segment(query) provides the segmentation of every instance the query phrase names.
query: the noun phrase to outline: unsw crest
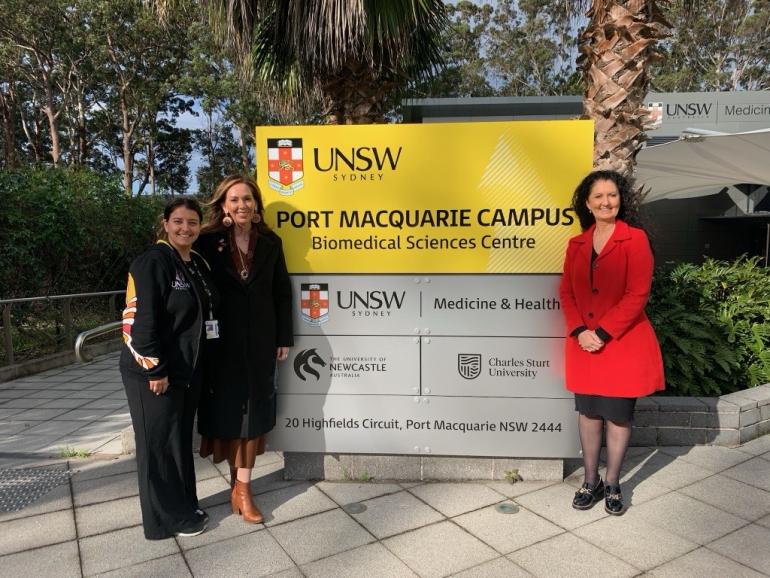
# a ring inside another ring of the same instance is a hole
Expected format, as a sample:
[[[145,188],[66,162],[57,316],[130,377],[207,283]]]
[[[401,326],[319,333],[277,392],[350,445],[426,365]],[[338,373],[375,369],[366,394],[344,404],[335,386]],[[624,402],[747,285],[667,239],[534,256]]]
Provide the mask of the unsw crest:
[[[304,180],[302,139],[283,139],[267,139],[268,151],[268,186],[282,195],[291,195],[296,191],[304,187]]]
[[[662,124],[663,112],[663,103],[659,102],[650,102],[648,104],[649,116],[652,120],[654,126],[659,126]]]
[[[329,301],[328,284],[301,284],[301,317],[303,321],[314,327],[318,327],[329,319]]]

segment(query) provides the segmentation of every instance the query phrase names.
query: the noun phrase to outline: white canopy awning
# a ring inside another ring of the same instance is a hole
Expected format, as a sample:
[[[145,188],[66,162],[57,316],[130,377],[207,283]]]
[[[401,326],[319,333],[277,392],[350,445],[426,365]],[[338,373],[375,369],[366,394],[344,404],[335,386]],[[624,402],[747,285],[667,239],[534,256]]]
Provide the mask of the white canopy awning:
[[[770,129],[735,134],[699,135],[687,135],[674,142],[643,148],[637,155],[636,179],[637,185],[644,184],[644,190],[650,190],[644,201],[649,202],[661,199],[686,196],[700,196],[719,192],[723,187],[740,184],[770,185]]]

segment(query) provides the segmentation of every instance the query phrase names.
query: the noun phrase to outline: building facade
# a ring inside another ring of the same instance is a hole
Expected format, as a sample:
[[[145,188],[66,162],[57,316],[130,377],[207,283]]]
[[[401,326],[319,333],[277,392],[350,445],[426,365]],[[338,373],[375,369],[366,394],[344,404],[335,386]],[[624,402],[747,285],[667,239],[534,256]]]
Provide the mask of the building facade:
[[[656,265],[675,260],[700,263],[704,258],[731,259],[743,254],[762,256],[766,261],[768,236],[770,232],[770,196],[767,183],[732,183],[731,186],[697,192],[680,198],[666,198],[647,204],[654,217],[655,228]],[[770,129],[770,91],[739,92],[683,93],[649,93],[645,101],[657,123],[657,128],[649,132],[646,146],[655,146],[678,140],[685,131],[707,134],[718,133],[735,133]],[[582,115],[582,96],[550,96],[546,97],[429,99],[405,101],[404,106],[404,122],[466,122],[570,119]]]

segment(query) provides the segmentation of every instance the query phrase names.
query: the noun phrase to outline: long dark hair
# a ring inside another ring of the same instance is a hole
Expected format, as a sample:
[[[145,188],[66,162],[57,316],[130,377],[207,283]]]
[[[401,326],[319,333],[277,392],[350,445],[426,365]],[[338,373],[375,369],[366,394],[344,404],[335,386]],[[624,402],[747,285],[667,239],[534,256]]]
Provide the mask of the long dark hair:
[[[203,212],[201,207],[197,200],[187,197],[174,197],[169,200],[166,205],[162,214],[159,218],[160,222],[157,231],[157,235],[159,239],[168,240],[168,235],[163,224],[164,221],[168,221],[171,215],[177,208],[182,207],[196,212],[202,224],[203,221]]]
[[[225,215],[221,205],[231,187],[237,184],[245,184],[250,190],[256,202],[256,209],[262,220],[256,226],[260,233],[268,232],[272,229],[265,223],[264,216],[264,202],[259,188],[255,181],[246,175],[240,174],[233,174],[224,178],[215,191],[211,199],[204,204],[206,208],[207,217],[207,221],[201,233],[213,232],[222,230],[226,228],[222,222]]]
[[[586,204],[593,185],[598,181],[604,180],[614,182],[620,194],[620,205],[617,218],[623,221],[630,226],[641,229],[650,237],[651,229],[651,223],[646,211],[642,207],[638,196],[634,190],[632,182],[620,173],[610,170],[598,170],[590,173],[582,180],[575,190],[572,199],[571,206],[577,215],[582,230],[586,231],[595,223],[595,219]]]

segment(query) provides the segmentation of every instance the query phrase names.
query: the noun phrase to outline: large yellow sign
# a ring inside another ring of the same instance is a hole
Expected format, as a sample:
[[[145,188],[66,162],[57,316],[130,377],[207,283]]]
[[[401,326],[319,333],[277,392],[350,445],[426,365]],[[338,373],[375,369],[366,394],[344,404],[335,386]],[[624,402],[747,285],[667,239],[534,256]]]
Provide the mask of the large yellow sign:
[[[574,187],[592,169],[592,121],[508,122],[356,126],[264,127],[256,128],[257,176],[267,207],[267,221],[282,238],[290,273],[560,273],[568,238],[579,232],[577,219],[569,206]]]

